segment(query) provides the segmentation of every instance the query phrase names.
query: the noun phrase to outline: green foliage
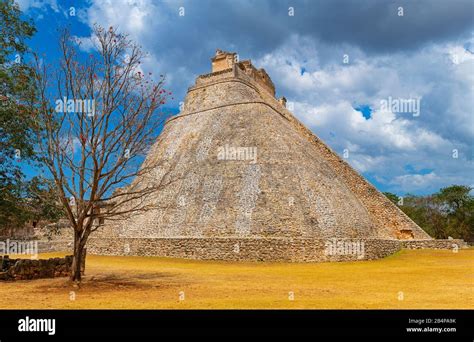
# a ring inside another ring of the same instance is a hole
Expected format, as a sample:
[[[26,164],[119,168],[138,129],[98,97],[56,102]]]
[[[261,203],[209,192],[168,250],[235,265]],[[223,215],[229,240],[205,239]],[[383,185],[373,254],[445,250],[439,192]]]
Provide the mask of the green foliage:
[[[55,190],[56,188],[53,181],[39,177],[35,177],[27,183],[26,193],[27,193],[25,201],[29,205],[30,219],[37,221],[44,220],[56,222],[63,216],[63,206],[57,201],[58,195]]]
[[[399,200],[399,197],[395,194],[388,192],[383,192],[384,195],[392,202],[397,205]]]
[[[43,215],[47,219],[54,219],[58,216],[48,195],[51,191],[47,182],[38,178],[27,182],[20,168],[20,162],[35,162],[34,143],[32,136],[32,130],[34,123],[29,104],[35,97],[35,89],[33,79],[33,69],[22,61],[28,50],[25,40],[31,37],[35,32],[34,26],[21,18],[21,12],[13,0],[1,0],[0,5],[0,229],[20,227],[28,220],[33,220],[39,215]],[[39,203],[38,193],[43,198],[48,200],[44,203]]]
[[[4,64],[9,55],[17,53],[22,54],[28,50],[24,40],[30,37],[37,31],[30,22],[25,21],[20,18],[21,12],[18,5],[12,0],[2,0],[0,3],[0,19],[1,17],[0,26],[1,31],[0,42],[0,63]]]
[[[14,170],[6,177],[6,172],[0,173],[0,185],[1,189],[0,196],[0,229],[18,226],[22,226],[28,219],[28,213],[22,205],[18,205],[19,201],[22,197],[23,188],[22,175],[18,170]]]
[[[60,219],[63,215],[62,207],[57,202],[57,195],[54,190],[55,188],[51,181],[40,177],[35,177],[29,181],[13,181],[7,185],[11,188],[0,197],[0,228],[21,227],[28,221],[50,221],[54,222]]]
[[[469,241],[474,241],[474,196],[469,192],[473,189],[467,186],[454,185],[442,189],[436,194],[425,196],[420,196],[408,195],[403,198],[403,203],[400,207],[407,215],[429,234],[435,238],[445,239],[450,236],[454,238],[460,238]]]
[[[27,159],[33,157],[33,145],[31,139],[31,129],[33,121],[27,105],[34,95],[33,69],[23,62],[24,55],[28,50],[24,40],[34,35],[35,29],[30,23],[21,19],[21,13],[17,5],[12,0],[0,1],[0,160],[4,172],[7,164],[10,168],[14,158]]]

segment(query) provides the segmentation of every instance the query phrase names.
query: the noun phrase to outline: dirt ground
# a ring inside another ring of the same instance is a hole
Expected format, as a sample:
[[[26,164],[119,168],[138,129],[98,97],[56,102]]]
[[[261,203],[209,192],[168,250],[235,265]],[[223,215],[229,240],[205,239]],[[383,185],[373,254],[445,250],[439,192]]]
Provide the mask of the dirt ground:
[[[271,308],[344,308],[348,309],[381,308],[474,308],[474,248],[455,252],[444,250],[404,250],[385,259],[370,261],[331,263],[249,263],[202,261],[148,257],[130,257],[88,256],[85,279],[80,286],[74,285],[65,278],[46,279],[0,283],[0,309],[21,308],[48,309],[58,308],[75,309],[102,308],[156,309]],[[40,258],[62,256],[66,253],[40,254]]]

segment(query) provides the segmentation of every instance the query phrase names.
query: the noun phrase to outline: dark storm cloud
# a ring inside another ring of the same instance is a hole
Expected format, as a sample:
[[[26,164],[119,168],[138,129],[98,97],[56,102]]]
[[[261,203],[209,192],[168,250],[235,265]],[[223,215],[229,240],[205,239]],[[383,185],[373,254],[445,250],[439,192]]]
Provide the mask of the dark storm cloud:
[[[242,57],[258,58],[281,45],[292,34],[308,37],[316,41],[331,45],[346,44],[357,47],[369,57],[373,55],[398,52],[412,52],[429,44],[468,37],[474,29],[473,19],[474,7],[473,2],[468,0],[456,0],[452,1],[436,0],[400,1],[368,0],[270,1],[231,1],[202,0],[190,1],[152,2],[154,8],[143,8],[148,11],[144,29],[139,34],[154,51],[163,51],[175,65],[185,65],[192,71],[203,70],[203,61],[207,61],[217,48],[239,52]],[[182,17],[178,17],[178,10],[183,5],[186,14]],[[289,7],[293,7],[296,14],[292,17],[288,15]],[[131,7],[119,1],[112,6]],[[399,7],[403,7],[403,17],[398,16]]]
[[[396,1],[372,0],[360,1],[350,0],[295,1],[226,1],[207,0],[203,1],[185,1],[181,3],[175,2],[175,7],[184,6],[187,15],[178,19],[170,6],[169,18],[173,20],[172,30],[168,31],[167,42],[173,45],[179,42],[186,42],[186,48],[195,51],[194,47],[200,46],[208,50],[214,49],[216,43],[231,47],[238,46],[242,52],[271,50],[277,46],[292,33],[309,36],[332,44],[345,43],[358,46],[367,53],[382,53],[416,49],[426,44],[467,37],[473,29],[474,2],[467,0],[446,1],[442,0]],[[293,7],[295,12],[294,18],[288,15],[288,7]],[[403,7],[403,16],[398,15],[399,7]]]
[[[336,0],[334,1],[319,1],[313,4],[309,1],[300,4],[296,2],[296,7],[298,18],[293,28],[295,31],[317,37],[324,41],[332,43],[347,43],[356,45],[367,52],[390,52],[415,49],[423,46],[428,43],[441,42],[454,38],[468,37],[474,26],[474,2],[461,0],[448,1],[440,0],[400,1],[367,0],[367,1]],[[399,16],[399,7],[403,7],[403,16]]]

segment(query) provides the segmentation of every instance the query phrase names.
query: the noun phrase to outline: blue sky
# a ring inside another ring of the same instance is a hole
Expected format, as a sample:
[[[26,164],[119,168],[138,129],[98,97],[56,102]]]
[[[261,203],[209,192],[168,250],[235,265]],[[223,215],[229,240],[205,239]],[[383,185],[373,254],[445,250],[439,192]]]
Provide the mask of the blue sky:
[[[292,105],[296,116],[340,155],[348,151],[347,161],[373,183],[379,190],[395,192],[400,195],[407,193],[426,194],[452,184],[474,185],[473,145],[474,141],[474,9],[472,1],[454,0],[385,1],[381,0],[289,1],[211,1],[92,0],[86,1],[20,0],[20,6],[36,25],[38,32],[30,42],[31,48],[43,54],[47,62],[56,63],[58,59],[57,41],[58,29],[66,26],[83,41],[82,48],[87,52],[90,29],[95,23],[117,27],[140,44],[150,54],[143,66],[145,72],[152,71],[154,75],[166,74],[169,88],[176,96],[175,109],[198,74],[210,72],[210,58],[218,48],[237,52],[242,59],[250,58],[256,66],[265,68],[276,86],[278,96],[285,96]],[[380,104],[390,99],[394,102],[419,103],[419,116],[412,110],[385,109]],[[295,15],[289,16],[291,6]]]

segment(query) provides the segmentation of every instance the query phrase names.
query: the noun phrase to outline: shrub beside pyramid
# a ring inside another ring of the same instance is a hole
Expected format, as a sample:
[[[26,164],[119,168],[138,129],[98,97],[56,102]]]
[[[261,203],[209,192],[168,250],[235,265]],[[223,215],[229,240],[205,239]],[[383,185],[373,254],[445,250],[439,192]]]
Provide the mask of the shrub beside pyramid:
[[[335,260],[372,259],[391,254],[400,248],[402,240],[433,240],[424,231],[294,117],[286,107],[286,99],[275,99],[275,87],[264,69],[256,69],[249,60],[236,62],[236,54],[218,50],[212,61],[212,73],[197,77],[195,85],[189,88],[182,113],[168,120],[162,133],[148,155],[144,165],[161,159],[161,164],[151,178],[134,180],[145,184],[149,182],[161,182],[166,176],[168,185],[151,198],[159,208],[125,218],[117,224],[107,224],[96,238],[92,237],[90,251],[102,254],[130,254],[196,258],[201,259],[313,261]],[[346,251],[358,244],[363,244],[363,257]],[[327,251],[333,246],[342,246],[345,252],[336,254]]]

